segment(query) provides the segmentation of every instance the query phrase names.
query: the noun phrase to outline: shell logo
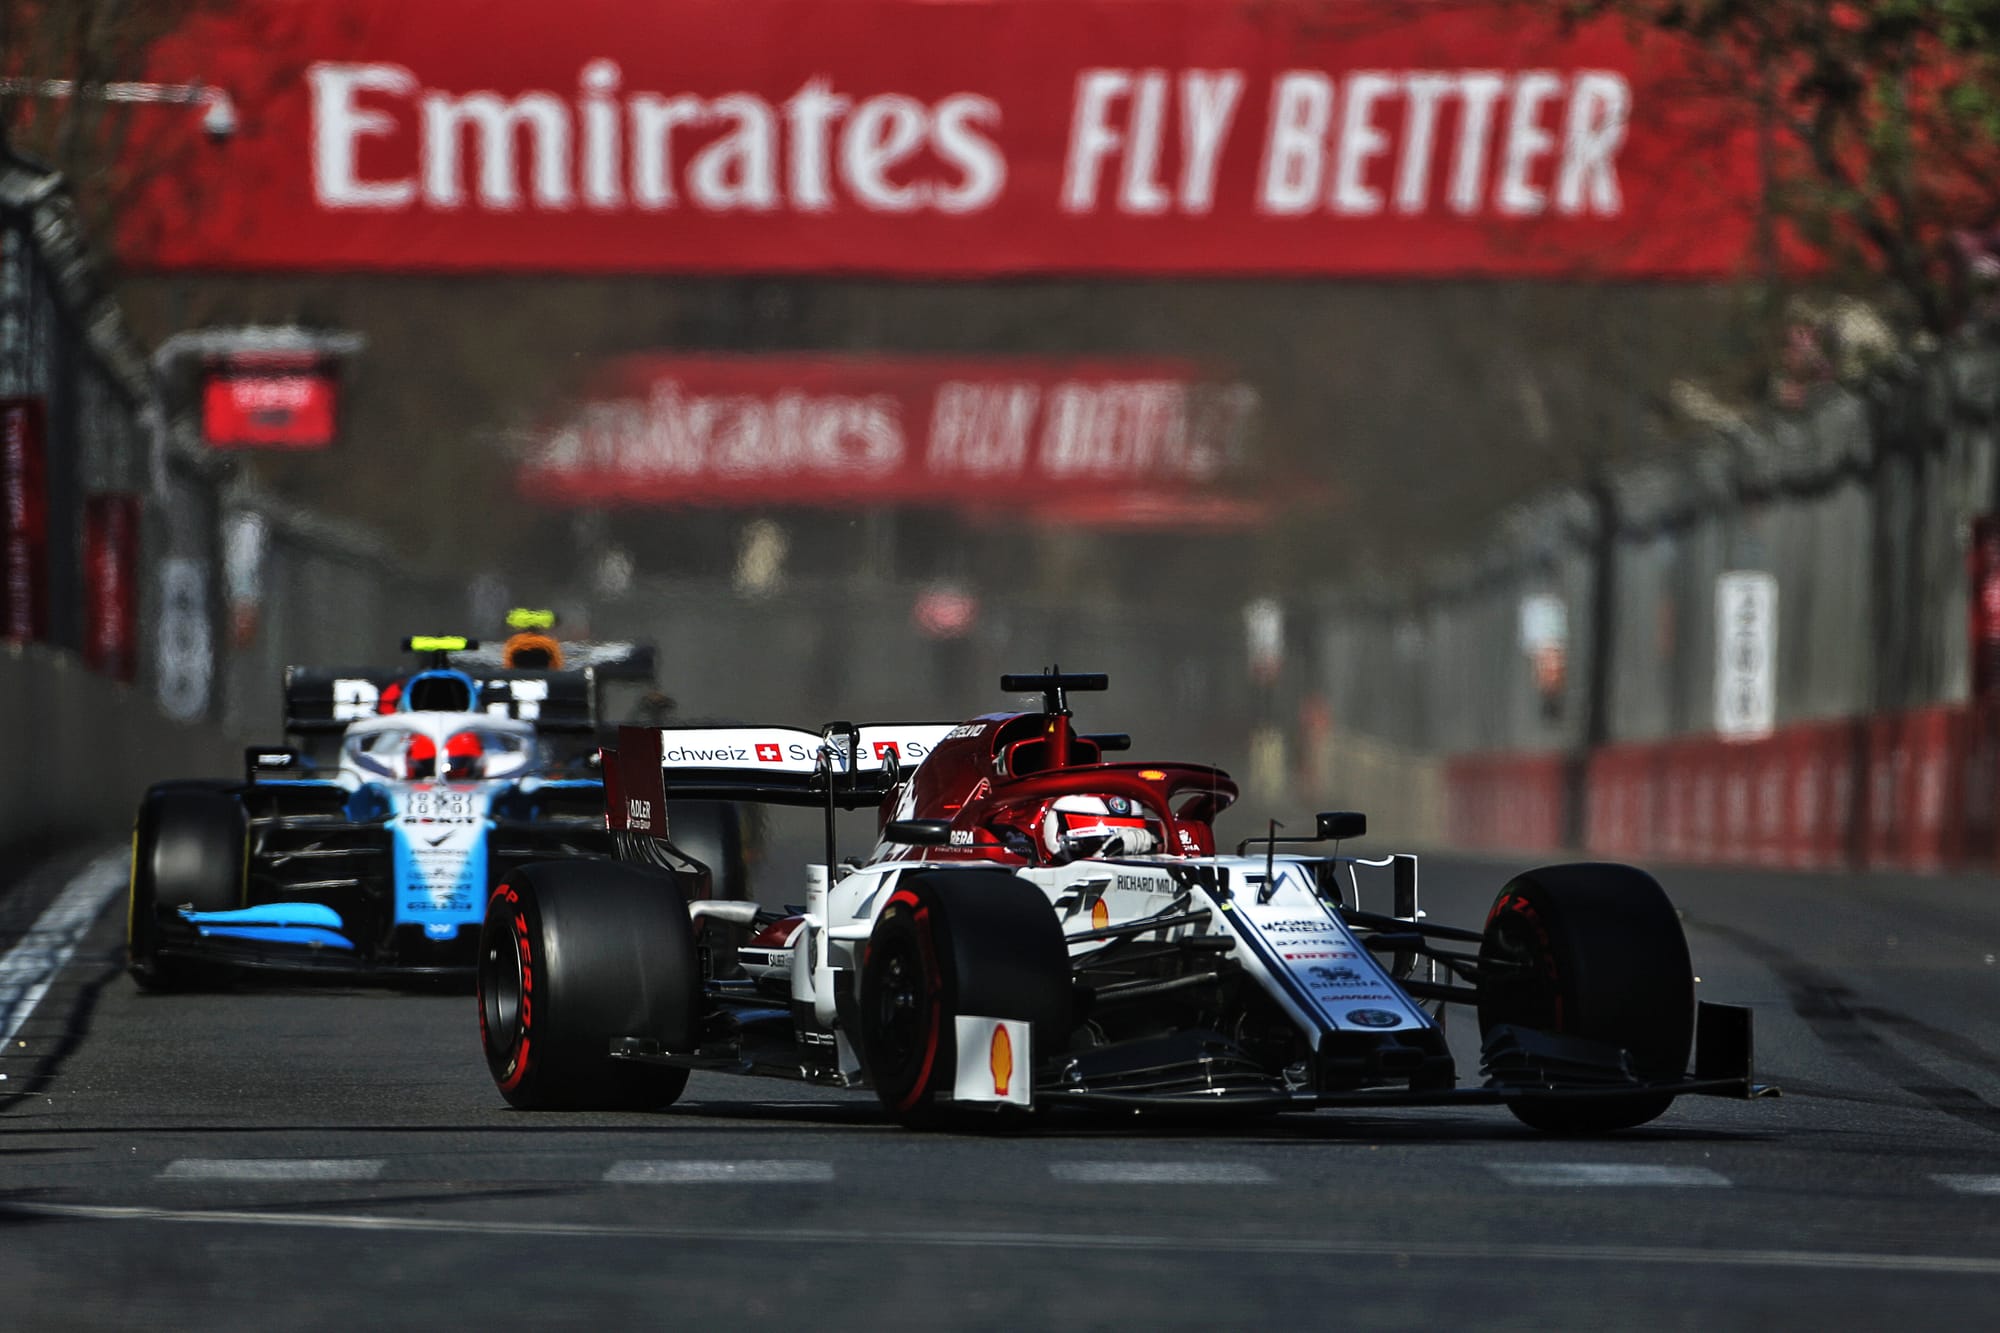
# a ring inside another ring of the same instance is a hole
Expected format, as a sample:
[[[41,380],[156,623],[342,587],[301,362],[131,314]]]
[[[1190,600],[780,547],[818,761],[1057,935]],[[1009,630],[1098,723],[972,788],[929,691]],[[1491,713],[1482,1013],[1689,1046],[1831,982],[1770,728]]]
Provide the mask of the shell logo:
[[[1093,929],[1102,929],[1108,926],[1110,917],[1107,905],[1101,897],[1091,907],[1091,922]]]
[[[1009,1096],[1009,1084],[1013,1070],[1013,1058],[1007,1029],[1004,1024],[995,1024],[989,1052],[989,1064],[994,1082],[994,1095],[1004,1097]]]

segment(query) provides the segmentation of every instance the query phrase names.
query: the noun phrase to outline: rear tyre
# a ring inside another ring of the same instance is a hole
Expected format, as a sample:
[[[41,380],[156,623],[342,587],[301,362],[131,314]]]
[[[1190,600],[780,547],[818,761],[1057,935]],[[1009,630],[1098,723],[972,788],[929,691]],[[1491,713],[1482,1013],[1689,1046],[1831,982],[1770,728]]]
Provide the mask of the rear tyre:
[[[162,991],[217,985],[227,980],[227,970],[179,958],[160,957],[161,914],[186,905],[198,911],[228,911],[247,905],[248,819],[242,803],[228,792],[192,787],[169,787],[150,790],[141,805],[135,825],[128,908],[128,970],[142,989]]]
[[[1627,1051],[1640,1078],[1672,1079],[1684,1076],[1693,1041],[1694,977],[1678,914],[1656,880],[1644,871],[1625,865],[1582,863],[1541,868],[1517,876],[1503,888],[1487,918],[1479,954],[1481,977],[1478,1010],[1482,1037],[1502,1023],[1610,1043]],[[1508,1104],[1516,1117],[1532,1127],[1558,1133],[1587,1134],[1618,1131],[1656,1119],[1672,1104],[1672,1094],[1646,1093],[1598,1099],[1521,1099]]]
[[[968,1111],[950,1106],[957,1062],[955,1017],[973,1015],[1030,1021],[1032,1052],[1041,1055],[1064,1048],[1072,1025],[1071,968],[1061,926],[1045,893],[1003,871],[968,870],[905,874],[877,916],[860,974],[860,1053],[882,1105],[905,1126],[927,1129],[967,1123]],[[1035,1071],[1021,1065],[1014,1076],[1031,1079]]]
[[[669,876],[610,861],[537,862],[516,869],[490,895],[481,934],[476,979],[482,1043],[489,1069],[505,1101],[523,1110],[643,1110],[669,1105],[682,1094],[689,1071],[609,1058],[610,1043],[625,1036],[651,1039],[667,1050],[688,1051],[694,1047],[700,999],[696,956],[685,899]]]

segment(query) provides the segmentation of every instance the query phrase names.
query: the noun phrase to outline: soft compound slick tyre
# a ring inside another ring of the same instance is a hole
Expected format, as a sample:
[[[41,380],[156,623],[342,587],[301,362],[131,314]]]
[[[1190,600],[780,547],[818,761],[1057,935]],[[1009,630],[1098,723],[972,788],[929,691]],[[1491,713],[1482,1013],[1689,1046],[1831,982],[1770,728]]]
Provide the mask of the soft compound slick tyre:
[[[229,791],[186,784],[156,787],[143,800],[135,822],[128,906],[128,970],[142,989],[164,991],[216,985],[227,980],[228,971],[185,959],[159,956],[159,912],[186,906],[198,911],[228,911],[247,905],[248,819],[244,805]]]
[[[629,1036],[655,1041],[665,1050],[689,1051],[694,1045],[700,1001],[698,962],[685,899],[671,876],[611,861],[535,862],[515,870],[491,892],[481,933],[476,979],[482,1045],[490,1072],[505,1101],[522,1110],[647,1110],[672,1104],[686,1087],[686,1069],[611,1059],[611,1042]]]
[[[877,915],[861,968],[858,1022],[861,1058],[884,1108],[909,1128],[939,1128],[970,1124],[969,1113],[949,1104],[957,1062],[955,1017],[965,1014],[1030,1022],[1032,1052],[1039,1056],[1065,1047],[1073,1021],[1072,972],[1060,922],[1042,890],[1001,870],[953,870],[905,874]],[[1015,1077],[1033,1078],[1025,1060],[1016,1065]]]
[[[1685,1075],[1694,1037],[1694,975],[1679,916],[1660,885],[1642,869],[1610,863],[1578,863],[1539,868],[1516,876],[1501,890],[1486,920],[1479,958],[1482,973],[1478,1009],[1482,1037],[1502,1023],[1608,1043],[1628,1051],[1634,1071],[1642,1078],[1673,1079]],[[1510,1102],[1510,1109],[1523,1123],[1550,1132],[1588,1135],[1626,1129],[1655,1119],[1672,1104],[1672,1094],[1641,1093],[1591,1099],[1529,1098]]]

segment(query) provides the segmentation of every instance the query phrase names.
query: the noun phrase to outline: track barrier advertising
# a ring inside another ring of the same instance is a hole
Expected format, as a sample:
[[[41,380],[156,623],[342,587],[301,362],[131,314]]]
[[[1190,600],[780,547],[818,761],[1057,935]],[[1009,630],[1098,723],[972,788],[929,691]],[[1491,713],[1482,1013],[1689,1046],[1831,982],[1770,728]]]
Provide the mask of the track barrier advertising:
[[[1231,501],[1212,489],[1239,466],[1258,401],[1248,385],[1210,381],[1191,363],[1168,359],[1078,359],[659,354],[625,357],[602,370],[572,413],[549,431],[518,474],[521,492],[540,501],[574,505],[730,505],[787,503],[861,508],[899,501],[968,510],[1043,508],[1060,501],[1066,518],[1085,519],[1079,504],[1113,517],[1149,507],[1180,514]],[[1237,521],[1254,521],[1260,508],[1236,501]]]
[[[2000,705],[1984,702],[1961,706],[1933,706],[1872,718],[1798,724],[1746,743],[1706,737],[1606,746],[1587,761],[1583,849],[1593,856],[1668,863],[1757,866],[1805,871],[1856,869],[2000,869],[2000,788],[1996,788],[1996,759],[2000,757]],[[1548,754],[1468,756],[1446,762],[1447,833],[1452,844],[1469,849],[1545,853],[1563,846],[1562,757]]]
[[[1571,25],[1509,7],[1410,3],[1238,4],[1199,0],[845,0],[600,0],[590,5],[517,7],[498,25],[483,0],[366,0],[335,6],[252,0],[204,16],[156,50],[153,78],[224,88],[244,132],[204,145],[190,117],[156,117],[135,150],[184,165],[133,212],[123,256],[140,267],[261,270],[841,273],[962,277],[1028,273],[1195,275],[1728,277],[1747,267],[1754,243],[1755,135],[1720,100],[1700,96],[1666,43],[1642,43],[1617,20]]]
[[[40,397],[17,396],[0,399],[0,533],[4,533],[4,547],[0,547],[0,635],[16,643],[45,638],[48,631],[48,515],[45,448],[45,404]]]

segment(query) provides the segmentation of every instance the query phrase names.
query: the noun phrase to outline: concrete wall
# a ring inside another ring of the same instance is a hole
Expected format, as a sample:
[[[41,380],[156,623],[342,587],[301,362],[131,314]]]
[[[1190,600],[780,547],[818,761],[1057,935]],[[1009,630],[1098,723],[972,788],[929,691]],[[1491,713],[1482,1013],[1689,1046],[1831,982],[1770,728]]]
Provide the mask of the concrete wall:
[[[149,694],[85,671],[72,655],[30,644],[0,649],[0,823],[0,853],[84,837],[115,837],[128,827],[139,799],[148,783],[167,777],[226,776],[241,770],[241,745],[226,740],[219,728],[186,726],[162,718]]]

